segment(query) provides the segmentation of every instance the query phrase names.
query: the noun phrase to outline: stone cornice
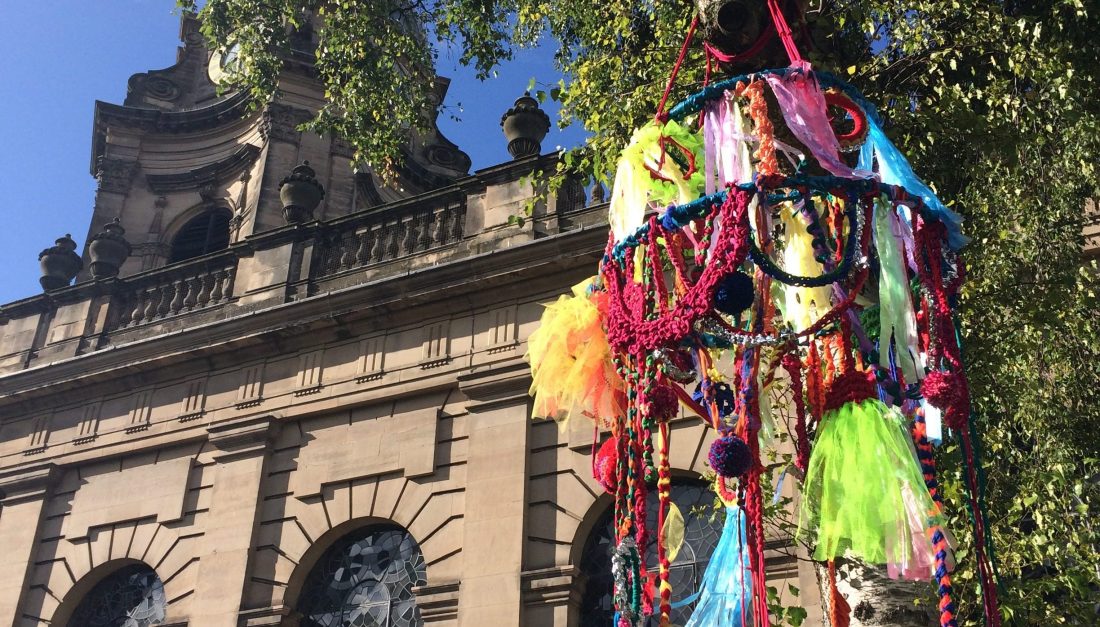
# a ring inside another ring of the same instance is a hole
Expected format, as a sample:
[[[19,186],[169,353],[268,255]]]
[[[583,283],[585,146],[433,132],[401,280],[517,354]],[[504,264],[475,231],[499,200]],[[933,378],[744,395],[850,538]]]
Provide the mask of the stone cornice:
[[[74,391],[115,379],[123,379],[137,367],[154,368],[186,357],[192,359],[237,351],[246,347],[269,342],[289,328],[316,328],[385,313],[391,313],[447,298],[461,298],[481,292],[493,291],[504,285],[590,266],[603,249],[606,241],[606,228],[600,226],[571,231],[509,248],[473,255],[438,265],[419,268],[404,274],[387,276],[350,287],[204,324],[12,373],[2,378],[4,393],[0,403],[10,408],[2,414],[12,415],[11,406],[40,396]]]
[[[182,173],[166,174],[146,174],[145,179],[151,191],[162,194],[178,191],[197,189],[206,184],[223,182],[235,176],[253,164],[261,151],[260,147],[250,144],[244,144],[230,155],[222,159]]]
[[[578,570],[575,566],[567,565],[521,572],[521,589],[525,605],[559,605],[580,602],[585,577]]]
[[[120,105],[99,101],[95,102],[91,163],[91,172],[95,174],[100,156],[105,152],[107,128],[118,127],[145,132],[170,134],[199,132],[238,122],[246,117],[250,100],[246,93],[239,92],[205,107],[177,112]]]
[[[431,623],[456,619],[458,610],[460,582],[450,582],[441,584],[418,586],[411,589],[415,596],[417,605],[425,622]]]

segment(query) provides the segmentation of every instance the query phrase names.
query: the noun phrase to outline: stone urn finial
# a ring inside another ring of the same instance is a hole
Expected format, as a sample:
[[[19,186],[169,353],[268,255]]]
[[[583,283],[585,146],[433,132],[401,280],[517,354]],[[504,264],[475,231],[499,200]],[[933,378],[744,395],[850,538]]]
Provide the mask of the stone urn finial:
[[[89,244],[90,270],[93,277],[99,279],[117,276],[121,266],[133,251],[131,245],[124,237],[125,231],[117,217],[111,222],[106,224],[102,231],[94,236]]]
[[[56,240],[55,245],[42,251],[39,255],[39,259],[41,271],[40,283],[45,291],[54,290],[68,286],[75,276],[83,268],[83,263],[79,255],[75,252],[76,244],[71,238],[70,233]]]
[[[523,96],[516,100],[513,107],[506,111],[501,120],[501,126],[508,142],[507,150],[516,159],[539,154],[541,150],[541,142],[546,136],[550,128],[550,120],[548,115],[540,108],[537,100],[529,95],[528,91]]]
[[[288,223],[301,223],[313,219],[313,212],[324,196],[324,186],[316,179],[315,172],[309,165],[308,159],[293,169],[291,174],[280,181],[280,197],[283,205],[284,217]]]
[[[606,201],[606,190],[598,179],[593,185],[591,193],[590,204],[600,204]]]

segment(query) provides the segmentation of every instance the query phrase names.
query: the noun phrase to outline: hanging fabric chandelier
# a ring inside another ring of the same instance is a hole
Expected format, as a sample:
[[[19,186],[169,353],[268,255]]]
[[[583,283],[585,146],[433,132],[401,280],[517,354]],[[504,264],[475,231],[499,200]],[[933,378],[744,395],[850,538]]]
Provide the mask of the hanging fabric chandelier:
[[[798,536],[828,568],[832,625],[847,624],[847,606],[836,588],[833,561],[842,557],[884,567],[891,578],[936,580],[941,625],[956,625],[950,573],[953,564],[931,450],[946,428],[961,440],[986,624],[1000,625],[988,535],[982,511],[977,451],[954,308],[964,271],[958,251],[966,244],[959,216],[941,202],[886,136],[876,110],[855,88],[803,62],[776,0],[766,0],[776,31],[792,63],[788,67],[740,75],[711,84],[665,111],[665,103],[696,26],[694,21],[654,120],[635,131],[618,164],[609,207],[610,238],[597,275],[549,306],[529,343],[536,417],[589,419],[610,433],[592,460],[596,480],[613,496],[616,545],[612,557],[616,627],[637,627],[653,616],[662,627],[671,624],[670,554],[677,550],[679,512],[670,501],[669,420],[684,411],[717,431],[708,459],[727,518],[722,537],[699,590],[687,591],[697,603],[689,625],[769,625],[765,574],[762,478],[767,471],[761,454],[776,435],[767,398],[779,381],[790,390],[795,475],[801,479]],[[646,546],[656,540],[657,564],[646,564]],[[657,520],[646,520],[648,500],[657,499]]]

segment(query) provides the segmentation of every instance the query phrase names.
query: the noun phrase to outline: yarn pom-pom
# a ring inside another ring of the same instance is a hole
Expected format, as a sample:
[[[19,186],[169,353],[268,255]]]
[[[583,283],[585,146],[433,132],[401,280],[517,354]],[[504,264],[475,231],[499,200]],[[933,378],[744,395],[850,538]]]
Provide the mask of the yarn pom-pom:
[[[752,278],[747,274],[740,272],[733,272],[722,279],[718,285],[715,295],[715,308],[729,315],[736,316],[751,306],[754,300],[754,287]]]
[[[609,494],[614,494],[617,487],[617,479],[618,453],[617,438],[611,436],[601,446],[597,452],[593,470],[595,479]]]
[[[711,468],[720,475],[726,477],[737,477],[743,475],[751,466],[751,453],[748,445],[740,438],[734,435],[729,435],[718,439],[712,443],[708,458]]]
[[[928,374],[921,385],[921,393],[929,403],[942,411],[945,424],[951,429],[960,430],[966,427],[970,403],[967,383],[961,373],[936,370]]]
[[[650,416],[659,421],[667,420],[677,415],[679,408],[679,401],[675,392],[667,385],[656,385],[647,396],[649,407]]]

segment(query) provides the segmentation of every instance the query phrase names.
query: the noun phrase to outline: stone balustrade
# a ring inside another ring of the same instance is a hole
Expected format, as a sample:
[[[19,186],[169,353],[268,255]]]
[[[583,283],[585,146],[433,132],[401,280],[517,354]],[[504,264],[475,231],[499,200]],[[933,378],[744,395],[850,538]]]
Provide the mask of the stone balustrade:
[[[465,198],[443,198],[428,206],[412,205],[387,211],[355,214],[332,224],[333,229],[324,239],[319,278],[327,277],[365,266],[376,264],[427,251],[461,241],[464,235],[466,215]]]
[[[178,315],[225,304],[232,298],[237,259],[233,251],[226,251],[183,264],[179,264],[134,276],[121,282],[124,286],[115,292],[118,315],[108,326],[108,330],[120,329],[142,325]]]
[[[545,237],[602,223],[605,205],[586,205],[584,191],[575,182],[539,201],[527,221],[514,224],[509,218],[523,213],[535,190],[522,176],[533,168],[553,165],[552,157],[499,165],[445,188],[328,220],[291,224],[242,237],[222,251],[137,274],[90,280],[0,306],[0,376],[43,364],[217,322],[310,297],[445,264],[468,257],[526,244]]]

